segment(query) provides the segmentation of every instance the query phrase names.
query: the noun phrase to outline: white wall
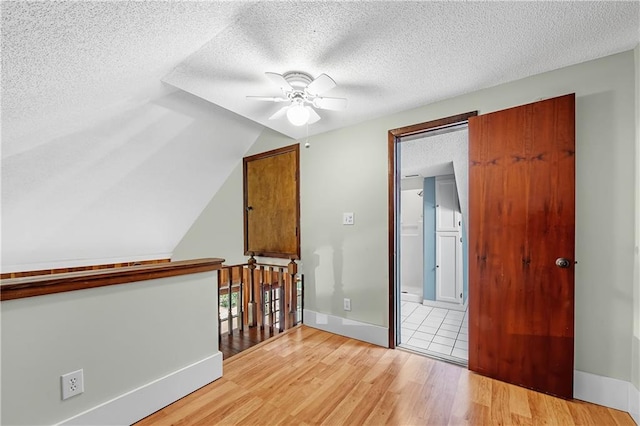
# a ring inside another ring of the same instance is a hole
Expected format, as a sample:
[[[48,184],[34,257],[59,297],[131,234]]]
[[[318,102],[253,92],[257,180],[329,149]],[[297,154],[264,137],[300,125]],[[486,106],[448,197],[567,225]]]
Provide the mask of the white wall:
[[[173,251],[172,260],[181,260],[206,257],[215,257],[224,258],[226,265],[245,263],[248,257],[244,255],[243,234],[243,208],[242,157],[231,163],[232,171],[224,183],[177,245]],[[296,143],[293,139],[265,128],[258,138],[245,155],[247,156]]]
[[[354,127],[317,136],[312,139],[313,148],[302,155],[301,180],[303,194],[324,193],[321,199],[313,198],[302,204],[302,225],[304,270],[306,281],[306,309],[343,316],[338,298],[345,294],[353,299],[349,318],[387,326],[388,259],[387,253],[387,130],[478,109],[481,114],[535,101],[539,99],[575,92],[577,97],[576,256],[579,262],[576,268],[576,369],[630,381],[630,340],[632,319],[633,234],[628,231],[634,227],[634,158],[629,155],[634,149],[633,52],[621,54],[543,74],[368,122]],[[336,281],[327,281],[317,278],[333,275],[327,271],[336,261],[325,254],[340,252],[338,263],[344,265]],[[339,226],[339,213],[344,210],[354,211],[358,219],[355,226],[349,229]]]
[[[59,422],[194,363],[218,353],[216,289],[216,272],[194,274],[7,301],[1,303],[2,385],[2,424],[21,425],[49,424]],[[62,402],[60,375],[84,368],[85,392]]]
[[[400,226],[401,232],[401,245],[400,249],[402,254],[401,261],[400,284],[402,292],[407,292],[419,296],[421,301],[423,296],[423,272],[424,266],[423,245],[423,236],[424,232],[423,225],[423,199],[422,195],[423,189],[409,189],[401,191],[400,198],[401,222]]]
[[[632,50],[623,53],[527,78],[385,117],[380,117],[358,125],[311,137],[311,148],[301,150],[301,237],[306,309],[384,327],[388,325],[387,130],[476,110],[482,114],[573,92],[576,97],[576,257],[579,263],[576,267],[576,369],[630,382],[632,345],[634,233],[628,230],[634,229],[635,161],[633,154],[635,148],[634,83],[634,58]],[[212,215],[201,216],[192,229],[214,236],[209,230],[226,229],[219,237],[227,242],[242,241],[241,228],[230,222],[227,229],[224,215],[213,213],[230,207],[213,203],[207,208]],[[343,212],[355,212],[355,226],[345,226],[341,224]],[[342,304],[343,297],[351,298],[352,311],[344,312]],[[237,197],[241,195],[241,175],[234,174],[236,181]],[[187,239],[180,250],[187,251]],[[216,255],[226,257],[226,252],[219,251]]]
[[[635,121],[636,127],[635,164],[636,168],[635,181],[635,185],[636,189],[635,194],[635,241],[634,264],[634,314],[632,344],[632,382],[635,386],[636,390],[640,390],[640,44],[634,49],[635,57],[635,92],[636,108]],[[637,408],[640,417],[640,401],[637,401]]]
[[[79,122],[72,131],[60,135],[62,123],[41,130],[39,143],[31,147],[27,136],[11,133],[3,136],[2,147],[14,147],[2,153],[2,271],[7,272],[169,257],[174,248],[261,132],[262,126],[206,102],[192,95],[156,84],[142,99],[128,99],[102,111],[101,118]],[[17,124],[3,118],[3,124]],[[26,151],[17,149],[28,145]]]

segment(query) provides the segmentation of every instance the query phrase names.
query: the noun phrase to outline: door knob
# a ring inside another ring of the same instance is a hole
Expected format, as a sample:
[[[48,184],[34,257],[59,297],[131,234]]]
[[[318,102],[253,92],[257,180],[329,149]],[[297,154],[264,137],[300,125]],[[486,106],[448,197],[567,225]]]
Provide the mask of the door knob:
[[[570,262],[568,259],[564,258],[557,258],[555,264],[560,268],[569,268],[570,266]]]

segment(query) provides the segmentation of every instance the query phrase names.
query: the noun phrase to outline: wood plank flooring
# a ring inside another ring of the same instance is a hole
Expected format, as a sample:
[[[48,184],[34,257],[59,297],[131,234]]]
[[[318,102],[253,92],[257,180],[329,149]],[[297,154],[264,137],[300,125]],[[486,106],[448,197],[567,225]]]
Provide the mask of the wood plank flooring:
[[[223,359],[226,360],[230,357],[248,349],[266,340],[279,334],[278,329],[268,327],[261,331],[258,327],[246,327],[244,332],[240,333],[238,330],[234,330],[234,334],[231,336],[225,333],[220,337],[219,344],[219,350],[223,355]]]
[[[388,349],[303,326],[299,326],[224,361],[223,377],[140,421],[137,425],[207,425],[230,424],[252,425],[303,424],[352,425],[534,425],[545,424],[568,425],[635,425],[627,413],[579,401],[567,401],[480,376],[463,368],[404,351]]]

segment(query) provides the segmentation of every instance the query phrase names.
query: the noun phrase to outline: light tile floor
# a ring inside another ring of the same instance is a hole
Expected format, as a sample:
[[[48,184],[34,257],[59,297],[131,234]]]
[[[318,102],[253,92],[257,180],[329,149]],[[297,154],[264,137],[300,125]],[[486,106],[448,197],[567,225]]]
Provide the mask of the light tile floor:
[[[402,301],[401,306],[401,347],[447,359],[458,363],[467,364],[468,358],[468,319],[467,312],[425,306],[419,303]]]

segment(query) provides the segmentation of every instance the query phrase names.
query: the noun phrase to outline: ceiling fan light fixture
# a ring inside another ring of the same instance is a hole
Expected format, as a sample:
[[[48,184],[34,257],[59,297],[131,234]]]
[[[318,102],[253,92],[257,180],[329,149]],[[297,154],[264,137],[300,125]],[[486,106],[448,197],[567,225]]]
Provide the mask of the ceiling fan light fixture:
[[[285,114],[289,122],[295,126],[300,126],[314,124],[322,118],[314,109],[340,111],[347,108],[347,99],[331,97],[320,97],[321,94],[334,88],[336,84],[334,80],[326,74],[322,74],[313,80],[309,74],[297,71],[291,71],[281,75],[273,72],[264,73],[282,92],[282,96],[277,97],[263,96],[246,96],[250,100],[276,102],[289,102],[290,106],[284,106],[270,116],[269,120],[281,119]]]
[[[291,106],[287,111],[286,115],[289,122],[295,126],[301,126],[307,123],[309,119],[310,114],[308,110],[302,105],[298,103],[298,104]]]

